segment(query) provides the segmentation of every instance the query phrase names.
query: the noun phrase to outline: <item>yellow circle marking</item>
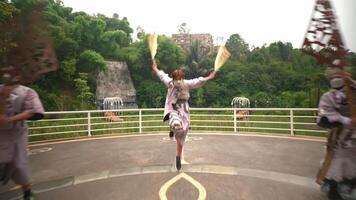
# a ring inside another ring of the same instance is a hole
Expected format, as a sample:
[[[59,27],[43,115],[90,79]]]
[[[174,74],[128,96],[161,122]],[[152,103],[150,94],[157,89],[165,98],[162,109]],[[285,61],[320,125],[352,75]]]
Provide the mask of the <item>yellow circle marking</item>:
[[[191,183],[192,185],[198,189],[199,193],[198,200],[205,200],[206,198],[206,191],[203,185],[202,185],[197,181],[190,176],[182,172],[165,183],[160,189],[159,194],[160,200],[167,200],[167,198],[166,194],[169,187],[170,187],[179,180],[182,179],[184,179]]]

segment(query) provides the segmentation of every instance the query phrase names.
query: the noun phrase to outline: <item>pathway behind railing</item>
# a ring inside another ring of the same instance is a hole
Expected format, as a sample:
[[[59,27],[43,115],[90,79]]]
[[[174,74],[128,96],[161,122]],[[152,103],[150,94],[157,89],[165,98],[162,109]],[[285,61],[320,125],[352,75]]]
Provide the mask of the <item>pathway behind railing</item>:
[[[86,137],[111,134],[141,134],[165,132],[169,131],[168,125],[162,121],[163,113],[163,109],[157,108],[152,109],[136,109],[104,110],[50,112],[46,112],[45,119],[33,122],[29,122],[30,130],[30,141],[35,141],[70,138],[77,137]],[[252,108],[244,109],[222,108],[191,108],[191,132],[208,132],[219,133],[223,132],[238,133],[274,133],[296,135],[325,136],[326,130],[321,129],[316,126],[316,113],[317,109],[287,108]]]

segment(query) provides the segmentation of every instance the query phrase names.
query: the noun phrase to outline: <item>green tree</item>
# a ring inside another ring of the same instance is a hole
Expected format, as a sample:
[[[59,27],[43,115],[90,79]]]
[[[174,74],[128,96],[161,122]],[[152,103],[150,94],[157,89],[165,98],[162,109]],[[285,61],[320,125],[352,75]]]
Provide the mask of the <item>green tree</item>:
[[[144,30],[141,26],[138,26],[136,29],[136,34],[137,32],[136,37],[140,40],[142,40],[144,36],[145,38],[146,34]]]
[[[270,107],[272,104],[272,99],[271,95],[270,95],[265,92],[258,92],[257,94],[253,95],[251,99],[253,103],[254,101],[255,103],[255,107],[263,108],[266,107]]]
[[[13,36],[11,32],[8,31],[10,30],[1,30],[0,33],[0,63],[4,59],[10,49],[17,45],[16,44],[13,40]],[[19,11],[13,4],[6,1],[1,1],[0,4],[0,25],[2,25],[6,23],[10,23],[10,19],[11,21],[15,15],[19,13]]]
[[[230,51],[231,55],[231,59],[237,59],[235,60],[245,61],[247,58],[249,54],[249,46],[239,34],[232,34],[226,42],[226,48]]]
[[[61,66],[60,70],[63,72],[63,76],[67,79],[65,80],[71,81],[74,76],[76,72],[76,66],[77,60],[73,58],[71,59],[70,59],[62,61],[60,66]]]
[[[104,58],[116,60],[120,55],[120,49],[129,45],[129,37],[124,31],[118,30],[114,31],[110,31],[104,32],[101,36],[100,51]]]
[[[91,91],[90,93],[90,88],[87,83],[88,75],[87,73],[79,73],[79,77],[75,79],[74,78],[75,86],[75,87],[78,92],[77,99],[78,97],[79,103],[79,108],[83,110],[93,108],[93,99],[94,95]]]
[[[19,11],[13,4],[6,1],[0,1],[0,23],[3,23],[11,19],[14,15],[15,14],[19,12]]]
[[[191,43],[191,44],[188,49],[186,63],[188,67],[184,68],[188,73],[187,72],[187,77],[192,77],[190,78],[201,76],[206,74],[208,70],[206,65],[207,63],[208,56],[208,52],[203,48],[200,41],[196,40]]]
[[[155,107],[164,103],[166,88],[160,81],[153,72],[151,68],[152,61],[150,55],[148,47],[147,39],[147,35],[140,40],[123,49],[124,60],[126,61],[131,72],[132,77],[137,93],[138,106],[144,105],[148,107]],[[158,49],[157,53],[156,58],[159,68],[163,70],[167,73],[171,73],[174,69],[182,65],[185,59],[184,55],[184,51],[175,43],[169,38],[165,36],[158,36]]]
[[[78,64],[79,70],[85,72],[94,72],[99,73],[97,72],[103,71],[107,69],[107,66],[105,61],[103,57],[98,53],[92,50],[87,50],[83,52],[82,52],[79,57]]]
[[[47,110],[86,109],[93,105],[90,93],[94,94],[96,87],[96,76],[98,72],[106,69],[105,60],[123,61],[127,63],[136,89],[139,107],[159,107],[163,106],[166,93],[166,88],[151,70],[151,60],[147,42],[147,36],[143,28],[136,30],[138,34],[138,41],[133,42],[131,36],[133,31],[127,18],[114,14],[111,18],[101,14],[91,15],[84,12],[73,12],[73,8],[65,7],[61,0],[45,0],[46,5],[44,14],[48,20],[48,29],[51,33],[56,52],[61,68],[56,72],[48,74],[31,85],[38,91]],[[256,101],[258,107],[316,107],[319,95],[330,88],[323,74],[326,66],[318,65],[314,58],[306,55],[299,49],[294,49],[290,43],[277,42],[252,49],[237,33],[230,36],[226,45],[232,55],[231,59],[221,69],[214,81],[210,81],[204,87],[191,91],[191,105],[202,107],[229,107],[233,96],[247,96],[252,102]],[[186,78],[195,78],[204,74],[212,67],[217,53],[204,54],[197,41],[193,43],[190,50],[186,52],[182,49],[169,37],[160,34],[158,38],[158,49],[156,57],[159,68],[170,74],[174,68],[186,67]],[[0,1],[0,23],[7,23],[15,14],[27,12],[36,0],[12,0],[14,1]],[[6,49],[15,45],[3,29],[0,33],[0,55],[4,56]],[[354,52],[350,52],[346,58],[352,67],[356,65],[356,57]],[[188,33],[187,23],[181,23],[181,33]],[[309,80],[307,92],[305,89],[305,79]],[[350,69],[355,76],[355,68]],[[83,94],[78,97],[79,90]],[[86,76],[80,74],[84,72]]]
[[[77,42],[70,38],[68,38],[64,35],[63,37],[64,39],[60,41],[57,42],[58,44],[56,51],[58,59],[61,60],[69,58],[73,58],[77,57],[79,49],[79,46]]]

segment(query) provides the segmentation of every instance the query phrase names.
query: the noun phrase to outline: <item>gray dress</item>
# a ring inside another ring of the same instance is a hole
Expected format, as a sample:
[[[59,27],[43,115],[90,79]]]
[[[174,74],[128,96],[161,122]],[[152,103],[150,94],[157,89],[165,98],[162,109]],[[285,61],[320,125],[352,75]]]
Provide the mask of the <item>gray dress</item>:
[[[329,124],[331,129],[334,126],[338,126],[341,128],[337,139],[336,145],[334,148],[335,153],[330,167],[327,172],[326,177],[327,179],[332,180],[339,182],[356,178],[356,129],[351,123],[349,108],[348,109],[346,95],[344,89],[338,90],[332,89],[321,97],[319,104],[318,123],[321,124],[325,121]],[[354,103],[356,100],[356,98],[353,98]]]
[[[24,120],[23,121],[5,126],[0,126],[0,158],[1,172],[0,177],[5,184],[11,178],[16,184],[23,185],[30,184],[30,171],[27,153],[28,137],[28,128]],[[28,120],[37,120],[43,118],[44,109],[40,100],[37,94],[33,89],[20,85],[14,88],[7,100],[6,111],[6,116],[12,116],[27,111],[35,114]],[[0,90],[2,89],[2,85],[0,85]]]

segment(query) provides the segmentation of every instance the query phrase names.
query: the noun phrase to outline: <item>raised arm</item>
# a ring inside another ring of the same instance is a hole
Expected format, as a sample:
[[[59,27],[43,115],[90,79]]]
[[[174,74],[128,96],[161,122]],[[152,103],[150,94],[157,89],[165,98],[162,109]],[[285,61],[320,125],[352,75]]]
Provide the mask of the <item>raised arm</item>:
[[[153,71],[155,72],[155,73],[165,85],[167,88],[169,85],[169,84],[172,80],[173,79],[169,77],[168,74],[166,74],[163,70],[159,70],[157,66],[156,60],[153,60],[152,66],[151,66]]]
[[[158,75],[159,72],[157,64],[155,59],[154,58],[151,68],[152,66],[152,70]]]
[[[204,77],[208,80],[213,80],[215,78],[217,71],[211,71],[213,72],[209,72],[211,73],[206,77]]]
[[[190,89],[193,89],[198,88],[204,85],[206,82],[215,78],[217,71],[212,71],[209,75],[205,77],[201,77],[193,79],[188,80],[187,79],[185,83],[187,84]]]

